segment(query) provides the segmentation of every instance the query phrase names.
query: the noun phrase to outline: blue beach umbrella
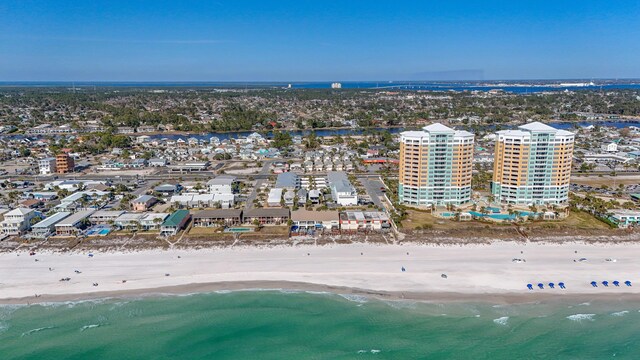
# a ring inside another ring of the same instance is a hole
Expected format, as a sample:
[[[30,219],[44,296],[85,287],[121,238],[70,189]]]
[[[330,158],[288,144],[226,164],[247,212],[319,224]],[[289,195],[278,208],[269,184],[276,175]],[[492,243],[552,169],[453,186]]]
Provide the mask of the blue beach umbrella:
[[[553,289],[555,288],[555,284],[551,282],[551,283],[548,284],[549,287]]]
[[[628,286],[632,286],[630,281],[626,280],[628,281],[625,281],[625,285]]]
[[[565,289],[565,285],[564,282],[559,282],[558,285],[561,289]]]
[[[592,287],[597,287],[597,282],[596,281],[592,281],[591,283]]]
[[[530,290],[533,290],[533,285],[531,284],[527,284],[527,288]]]
[[[544,289],[544,285],[542,283],[538,283],[538,285],[537,285],[540,289]]]
[[[602,284],[606,287],[608,287],[609,284],[608,281],[603,281]]]
[[[613,280],[613,285],[617,287],[619,286],[619,281],[615,280],[614,282]]]

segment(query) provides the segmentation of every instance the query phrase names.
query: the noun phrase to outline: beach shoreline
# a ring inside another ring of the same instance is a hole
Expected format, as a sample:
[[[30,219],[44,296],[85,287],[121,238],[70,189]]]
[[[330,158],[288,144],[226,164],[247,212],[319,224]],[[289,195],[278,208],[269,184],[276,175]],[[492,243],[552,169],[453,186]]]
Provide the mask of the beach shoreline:
[[[41,253],[31,257],[27,251],[0,254],[0,304],[25,304],[204,293],[224,291],[254,291],[258,290],[318,292],[360,296],[385,300],[407,300],[429,302],[483,302],[501,304],[565,301],[590,301],[596,299],[640,299],[640,286],[613,286],[612,280],[637,282],[637,261],[640,257],[640,243],[610,244],[495,242],[483,245],[387,245],[373,244],[276,246],[267,248],[249,247],[191,250],[148,250],[133,252],[93,252]],[[566,282],[567,289],[549,288],[550,283]],[[598,287],[591,287],[590,281],[597,281]],[[535,290],[528,290],[526,284],[533,284]],[[605,280],[612,284],[607,287],[601,284]],[[544,284],[544,290],[538,289],[537,283]]]
[[[33,297],[11,298],[0,299],[0,306],[7,305],[30,305],[58,303],[66,303],[90,301],[144,299],[171,296],[185,296],[203,294],[237,292],[260,292],[305,293],[319,295],[323,294],[341,296],[348,298],[352,296],[362,297],[369,300],[394,301],[411,301],[425,303],[471,303],[501,305],[536,304],[543,303],[589,303],[597,301],[615,300],[619,302],[640,300],[640,294],[627,292],[590,294],[562,293],[539,293],[535,294],[525,293],[465,293],[439,292],[431,293],[384,291],[344,287],[310,283],[303,283],[284,281],[250,281],[241,282],[197,283],[145,289],[122,290],[53,295],[43,294],[37,298]]]

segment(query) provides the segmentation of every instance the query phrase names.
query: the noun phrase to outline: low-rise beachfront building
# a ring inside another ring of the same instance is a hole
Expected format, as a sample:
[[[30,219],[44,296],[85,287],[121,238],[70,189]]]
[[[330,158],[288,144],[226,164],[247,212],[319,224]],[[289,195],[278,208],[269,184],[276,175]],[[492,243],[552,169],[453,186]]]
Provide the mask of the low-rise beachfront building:
[[[356,206],[358,203],[358,196],[355,188],[348,179],[346,173],[341,171],[330,171],[327,175],[327,180],[333,200],[340,206]]]
[[[388,230],[391,228],[390,220],[387,214],[383,212],[371,211],[347,211],[340,213],[340,228],[342,232],[348,232],[346,233]]]
[[[113,224],[116,219],[120,216],[125,213],[125,211],[119,210],[99,210],[92,214],[89,218],[90,222],[95,225],[100,225]]]
[[[167,236],[174,236],[181,230],[185,228],[191,218],[191,216],[188,210],[178,210],[169,215],[162,224],[160,230],[160,235]]]
[[[80,191],[72,194],[62,199],[60,204],[52,209],[57,212],[61,211],[70,212],[92,210],[96,210],[103,207],[109,200],[111,195],[109,192],[97,190],[88,190],[84,191]]]
[[[616,224],[619,228],[625,228],[638,225],[640,222],[640,211],[636,210],[626,210],[620,209],[611,211],[611,215],[610,215],[609,219]]]
[[[174,184],[167,183],[156,186],[154,189],[154,191],[161,194],[165,196],[167,196],[179,193],[182,188],[183,187],[179,184]]]
[[[283,188],[274,188],[269,191],[269,192],[267,200],[267,205],[271,207],[277,207],[281,206],[283,192]]]
[[[193,215],[193,227],[210,227],[233,226],[238,225],[242,223],[242,210],[230,209],[219,209],[217,210],[205,210],[198,212]]]
[[[288,208],[264,208],[262,209],[248,209],[243,212],[243,219],[244,223],[252,224],[257,223],[264,225],[277,225],[286,224],[290,218],[290,213]]]
[[[130,230],[134,230],[141,229],[141,220],[144,215],[145,214],[139,213],[126,212],[116,218],[113,224],[121,229]]]
[[[29,230],[32,219],[39,215],[32,209],[24,208],[17,208],[15,209],[4,213],[2,222],[0,222],[0,229],[2,233],[10,236],[19,235],[25,231]]]
[[[300,180],[297,174],[290,172],[285,172],[278,174],[275,185],[275,187],[287,190],[294,190],[300,187]]]
[[[39,172],[42,175],[48,175],[53,174],[57,172],[56,163],[56,158],[52,157],[48,157],[43,159],[38,160]]]
[[[96,210],[83,210],[75,213],[65,218],[61,221],[55,224],[55,231],[57,236],[75,236],[88,226],[90,223],[88,217]]]
[[[157,203],[158,200],[154,197],[149,195],[142,195],[137,198],[131,201],[131,206],[133,211],[137,211],[140,212],[149,210],[153,205]]]
[[[338,233],[340,229],[339,211],[312,211],[301,209],[291,212],[291,216],[292,224],[291,231],[294,236],[295,234],[302,235],[318,232],[324,232],[329,231],[333,233]]]
[[[210,194],[188,193],[184,193],[180,195],[173,195],[169,201],[173,206],[190,209],[195,208],[208,208],[213,207],[230,208],[235,205],[235,194]]]
[[[167,166],[168,162],[166,159],[162,158],[151,158],[148,163],[150,167],[163,167]]]
[[[54,200],[58,197],[56,192],[48,192],[38,191],[36,192],[27,192],[22,195],[22,198],[27,199],[31,199],[38,200],[44,202],[48,202]]]
[[[236,181],[236,177],[229,175],[220,175],[215,178],[208,181],[207,185],[209,189],[209,193],[214,194],[233,194],[233,187]]]
[[[55,229],[55,225],[59,223],[66,218],[72,214],[69,212],[58,212],[35,224],[31,227],[31,231],[30,236],[36,238],[45,238],[51,235],[56,233]]]
[[[187,173],[202,172],[207,171],[210,165],[208,161],[202,162],[190,162],[178,164],[170,165],[169,167],[171,172]]]
[[[146,213],[139,220],[142,231],[153,231],[160,230],[161,226],[164,222],[170,215],[166,213]]]

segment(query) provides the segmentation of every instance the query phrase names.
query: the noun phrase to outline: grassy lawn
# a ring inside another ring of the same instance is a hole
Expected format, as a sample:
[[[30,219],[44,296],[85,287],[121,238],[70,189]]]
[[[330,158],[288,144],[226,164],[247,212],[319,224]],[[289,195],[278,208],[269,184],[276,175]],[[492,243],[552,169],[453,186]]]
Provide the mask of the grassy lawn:
[[[285,235],[285,236],[289,234],[289,227],[285,225],[283,226],[264,226],[264,227],[260,229],[259,233],[263,235]]]
[[[427,225],[429,229],[438,230],[458,230],[483,227],[489,226],[493,228],[505,228],[510,223],[495,223],[474,221],[458,222],[450,220],[437,218],[426,212],[407,209],[408,217],[401,223],[404,229],[412,230]],[[608,225],[600,221],[591,215],[585,212],[571,212],[567,218],[559,221],[548,221],[526,222],[521,225],[537,229],[557,229],[568,230],[572,229],[587,230],[605,230],[610,229]]]
[[[445,230],[457,228],[464,226],[468,226],[470,222],[459,222],[435,217],[426,211],[422,211],[407,209],[407,218],[402,223],[403,228],[411,230],[427,225],[430,228],[440,230]]]
[[[537,222],[531,225],[533,228],[538,227],[546,229],[562,229],[564,230],[569,229],[592,230],[605,230],[610,229],[608,225],[600,221],[590,214],[585,212],[570,212],[569,216],[565,219],[558,221]]]
[[[188,234],[191,235],[197,235],[195,236],[202,235],[212,235],[221,232],[218,232],[219,228],[215,227],[191,227]]]
[[[634,185],[640,182],[640,175],[619,175],[614,177],[609,175],[604,175],[600,176],[596,175],[592,175],[590,176],[572,176],[571,181],[572,183],[577,184],[588,185],[598,187],[603,185],[607,185],[608,187],[612,187],[615,179],[616,186],[619,184],[630,185]]]

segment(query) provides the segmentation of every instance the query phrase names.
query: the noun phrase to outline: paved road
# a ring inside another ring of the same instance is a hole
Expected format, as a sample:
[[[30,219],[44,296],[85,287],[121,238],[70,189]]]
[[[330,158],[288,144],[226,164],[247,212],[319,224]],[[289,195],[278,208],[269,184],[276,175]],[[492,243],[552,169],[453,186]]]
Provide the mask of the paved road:
[[[266,180],[262,179],[257,179],[256,184],[252,190],[253,191],[249,194],[245,203],[245,209],[249,209],[253,208],[253,202],[257,197],[257,191],[262,185]]]

